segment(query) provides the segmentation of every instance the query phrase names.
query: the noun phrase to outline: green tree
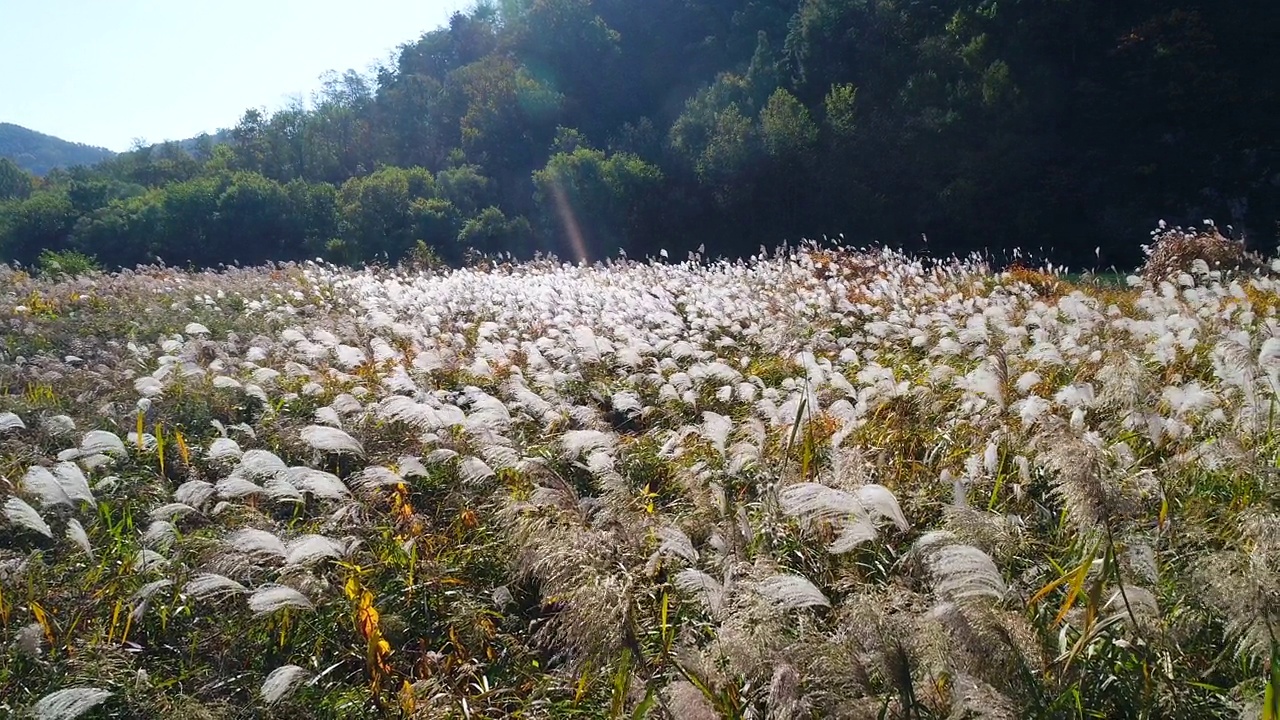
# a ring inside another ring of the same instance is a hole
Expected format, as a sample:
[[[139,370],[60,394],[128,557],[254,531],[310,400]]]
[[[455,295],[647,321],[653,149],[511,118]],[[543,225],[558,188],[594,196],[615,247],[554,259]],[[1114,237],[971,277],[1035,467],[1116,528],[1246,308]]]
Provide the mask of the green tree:
[[[633,155],[619,154],[608,156],[601,151],[579,146],[574,152],[553,154],[544,168],[534,173],[535,195],[545,236],[560,239],[553,248],[557,254],[580,259],[610,255],[620,249],[635,250],[646,229],[646,221],[654,212],[664,176],[658,168]]]
[[[296,177],[283,187],[289,201],[289,218],[292,223],[291,237],[310,255],[321,254],[329,240],[339,237],[338,189],[328,183],[313,183]]]
[[[465,222],[457,237],[460,246],[489,254],[507,251],[523,255],[532,236],[532,229],[528,221],[523,217],[508,218],[498,207],[490,206]]]
[[[386,258],[395,262],[414,247],[419,229],[414,202],[435,198],[435,181],[431,173],[422,168],[383,168],[368,176],[347,181],[338,193],[338,208],[342,238],[365,259]]]
[[[461,146],[467,158],[482,166],[492,175],[493,170],[509,170],[530,166],[539,149],[549,145],[559,118],[563,96],[536,78],[525,68],[506,58],[490,57],[462,68],[451,75],[451,87],[462,97],[465,110],[459,119]]]
[[[767,153],[774,159],[784,161],[787,165],[806,164],[812,160],[818,139],[818,128],[812,119],[808,110],[792,95],[785,89],[779,88],[770,96],[766,105],[760,114],[760,130],[762,143]]]
[[[218,197],[212,228],[214,239],[211,252],[198,254],[194,260],[198,264],[211,264],[221,259],[232,259],[244,264],[259,264],[268,260],[288,260],[301,258],[303,251],[301,238],[296,235],[291,217],[293,210],[287,193],[279,183],[260,174],[243,172],[233,175]]]
[[[3,233],[0,244],[6,259],[27,264],[33,263],[42,250],[48,249],[56,251],[66,249],[71,230],[77,218],[75,210],[64,189],[54,188],[33,193],[28,198],[0,203],[0,229]]]
[[[107,266],[126,267],[154,262],[157,251],[167,251],[162,233],[164,190],[155,189],[138,196],[114,200],[77,220],[70,237],[70,245],[81,252],[94,255]]]
[[[440,197],[448,201],[461,212],[468,215],[474,214],[482,207],[489,205],[492,198],[492,182],[481,173],[480,167],[469,163],[439,171],[436,176],[437,191]]]
[[[26,199],[32,191],[34,186],[34,181],[33,177],[20,168],[17,164],[5,157],[0,157],[0,201],[17,199],[22,200]]]
[[[823,101],[824,117],[826,126],[831,134],[833,143],[839,146],[848,146],[854,138],[858,128],[857,107],[857,88],[850,83],[832,85]]]

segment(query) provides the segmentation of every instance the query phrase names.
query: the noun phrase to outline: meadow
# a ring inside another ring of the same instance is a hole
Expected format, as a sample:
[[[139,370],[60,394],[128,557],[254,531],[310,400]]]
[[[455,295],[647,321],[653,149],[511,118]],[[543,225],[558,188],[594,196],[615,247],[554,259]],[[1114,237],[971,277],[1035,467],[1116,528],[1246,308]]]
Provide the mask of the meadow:
[[[191,273],[158,267],[51,279],[0,268],[0,714],[46,718],[920,718],[1275,718],[1280,710],[1280,432],[1280,283],[1267,267],[1234,274],[1199,260],[1165,277],[1090,284],[1026,267],[994,272],[979,259],[928,261],[895,253],[803,248],[738,262],[616,262],[587,267],[545,261],[430,272],[306,263]]]

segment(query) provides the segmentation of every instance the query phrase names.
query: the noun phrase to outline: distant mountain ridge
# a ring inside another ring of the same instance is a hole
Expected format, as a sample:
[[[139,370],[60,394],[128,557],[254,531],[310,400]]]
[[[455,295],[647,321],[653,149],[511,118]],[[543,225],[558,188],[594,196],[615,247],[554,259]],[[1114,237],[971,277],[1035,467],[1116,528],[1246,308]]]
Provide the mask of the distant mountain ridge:
[[[107,149],[68,141],[14,124],[0,122],[0,157],[6,157],[12,160],[21,168],[41,177],[56,168],[80,165],[92,165],[115,156],[115,152]]]

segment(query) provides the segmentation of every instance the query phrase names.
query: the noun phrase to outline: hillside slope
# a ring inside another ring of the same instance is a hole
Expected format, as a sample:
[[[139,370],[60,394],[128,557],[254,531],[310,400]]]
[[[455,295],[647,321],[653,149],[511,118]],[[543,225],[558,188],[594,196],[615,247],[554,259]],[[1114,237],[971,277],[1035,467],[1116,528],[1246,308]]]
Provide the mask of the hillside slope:
[[[44,175],[54,168],[78,165],[90,165],[115,156],[112,150],[68,141],[10,123],[0,123],[0,157],[12,158],[21,168],[37,175]]]

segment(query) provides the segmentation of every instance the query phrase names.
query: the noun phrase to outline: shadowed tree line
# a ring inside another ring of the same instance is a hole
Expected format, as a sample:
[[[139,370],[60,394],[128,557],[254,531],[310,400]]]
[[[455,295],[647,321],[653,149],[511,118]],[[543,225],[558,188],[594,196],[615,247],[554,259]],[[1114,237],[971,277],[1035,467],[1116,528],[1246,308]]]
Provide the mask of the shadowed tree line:
[[[1280,29],[1280,5],[1259,0],[1203,1],[853,0],[505,0],[480,5],[400,48],[396,59],[371,73],[331,74],[315,97],[270,114],[249,109],[223,145],[208,140],[140,148],[98,164],[32,177],[0,159],[0,247],[4,259],[30,263],[43,250],[77,250],[112,266],[154,261],[200,265],[323,256],[342,262],[398,260],[422,246],[456,263],[467,250],[596,259],[624,251],[633,256],[705,245],[712,254],[746,255],[783,241],[841,234],[852,244],[881,243],[939,254],[1022,248],[1064,263],[1130,265],[1156,221],[1229,223],[1255,246],[1272,246],[1280,207],[1280,56],[1267,45]]]

